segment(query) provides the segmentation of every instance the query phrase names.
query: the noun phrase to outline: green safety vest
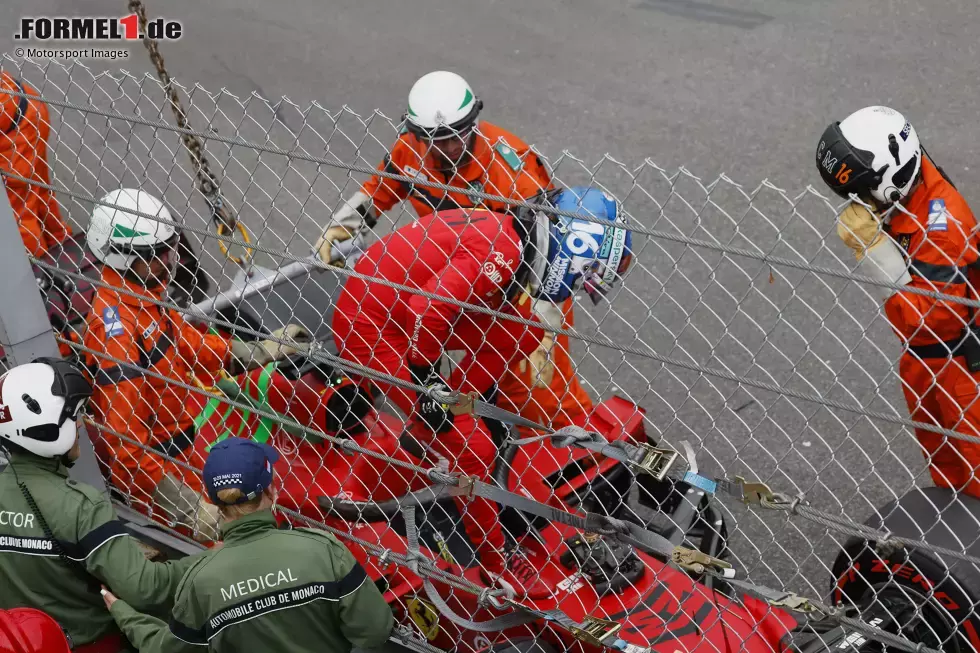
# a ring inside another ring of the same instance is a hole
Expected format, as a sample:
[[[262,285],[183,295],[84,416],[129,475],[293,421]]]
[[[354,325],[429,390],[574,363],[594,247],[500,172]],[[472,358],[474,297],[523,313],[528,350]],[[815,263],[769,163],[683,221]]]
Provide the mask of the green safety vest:
[[[277,364],[273,362],[266,365],[259,376],[258,380],[254,382],[257,389],[258,399],[255,400],[260,408],[268,412],[274,412],[268,403],[268,395]],[[250,410],[228,405],[221,418],[221,425],[225,424],[235,410],[242,410],[241,422],[234,434],[230,428],[223,431],[205,448],[208,452],[216,444],[229,437],[241,437],[251,414]],[[193,419],[195,433],[200,433],[201,428],[219,411],[224,399],[217,397],[211,397],[200,412]],[[263,443],[267,442],[271,437],[274,420],[268,417],[260,415],[258,428],[249,435],[253,440]],[[242,392],[251,398],[251,392],[253,381],[251,376],[245,375],[245,386]]]

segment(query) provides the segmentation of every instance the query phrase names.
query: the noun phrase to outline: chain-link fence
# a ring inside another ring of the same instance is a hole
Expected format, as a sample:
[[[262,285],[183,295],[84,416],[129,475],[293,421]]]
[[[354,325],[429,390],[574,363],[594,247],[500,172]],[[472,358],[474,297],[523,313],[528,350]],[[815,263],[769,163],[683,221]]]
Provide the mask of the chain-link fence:
[[[580,293],[564,305],[547,342],[525,293],[493,285],[519,268],[507,252],[532,251],[534,235],[481,227],[454,213],[447,229],[472,231],[449,250],[412,230],[427,206],[447,209],[445,184],[423,165],[437,153],[416,148],[417,165],[392,149],[402,129],[401,116],[178,87],[190,125],[175,128],[166,91],[155,78],[93,71],[83,64],[7,59],[4,72],[27,86],[6,85],[0,97],[15,117],[3,173],[15,211],[38,224],[22,230],[64,352],[88,365],[97,387],[91,423],[102,468],[117,500],[186,538],[208,543],[215,535],[198,474],[211,444],[229,435],[266,439],[282,451],[280,516],[294,525],[328,528],[358,551],[404,625],[441,647],[473,648],[516,635],[482,634],[470,623],[488,580],[478,569],[499,549],[507,577],[530,586],[545,585],[553,597],[509,607],[552,632],[610,635],[601,644],[672,650],[770,650],[787,633],[780,608],[725,597],[739,592],[721,558],[745,580],[779,590],[761,599],[785,604],[785,591],[851,608],[861,597],[827,593],[851,558],[870,555],[893,578],[927,577],[919,586],[938,616],[909,599],[900,607],[880,600],[872,626],[892,632],[914,622],[923,645],[948,650],[955,625],[969,637],[972,608],[932,601],[940,584],[956,585],[957,597],[976,595],[960,585],[976,571],[930,572],[860,546],[837,559],[848,537],[877,538],[858,527],[885,504],[929,484],[928,456],[943,455],[945,471],[970,464],[971,375],[951,381],[936,367],[931,384],[898,369],[903,346],[890,326],[877,290],[837,237],[837,203],[811,188],[795,191],[662,169],[653,161],[581,160],[566,152],[526,151],[482,122],[468,152],[481,174],[450,193],[457,203],[514,209],[544,201],[532,185],[589,186],[607,193],[632,232],[630,270],[595,307]],[[362,248],[395,232],[380,249],[348,251],[346,265],[328,266],[310,257],[321,231],[381,162],[375,198],[390,195]],[[487,391],[474,378],[498,382],[495,402],[428,392],[453,410],[455,427],[428,439],[414,399],[433,380],[390,365],[426,349],[454,351],[442,370],[452,390]],[[213,232],[212,206],[199,191],[182,136],[201,139],[227,209],[248,232]],[[165,244],[173,227],[183,234],[170,292],[151,292],[153,237]],[[781,493],[747,507],[737,475]],[[572,208],[582,234],[602,232],[608,219]],[[466,500],[448,496],[461,471],[479,478]],[[911,420],[903,388],[933,392]],[[425,562],[412,557],[415,530],[403,506],[415,505]],[[947,507],[959,522],[972,518],[970,499],[957,498]],[[948,280],[915,296],[927,302],[954,292]],[[428,345],[398,319],[420,314]],[[451,606],[426,593],[419,576],[434,580]],[[907,537],[929,540],[946,507],[932,521]],[[115,258],[98,261],[84,237],[106,246]],[[48,110],[51,131],[22,128]],[[953,422],[928,412],[941,405],[961,411]],[[474,278],[451,266],[464,259],[479,262]],[[74,234],[50,244],[60,219]],[[563,429],[553,441],[531,422]],[[960,319],[955,296],[945,322]],[[443,257],[455,280],[438,277]],[[949,545],[963,556],[975,541]],[[149,196],[163,200],[169,215],[154,208]],[[505,537],[494,531],[498,504]],[[937,449],[943,436],[957,451]],[[720,630],[704,621],[718,613]],[[95,227],[101,209],[109,227]]]

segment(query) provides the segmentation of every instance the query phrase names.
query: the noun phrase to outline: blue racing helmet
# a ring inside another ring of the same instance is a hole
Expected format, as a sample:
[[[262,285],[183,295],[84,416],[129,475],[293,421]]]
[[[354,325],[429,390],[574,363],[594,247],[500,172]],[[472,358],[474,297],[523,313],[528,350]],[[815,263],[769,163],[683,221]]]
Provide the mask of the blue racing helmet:
[[[538,298],[546,298],[556,303],[564,302],[581,286],[594,303],[598,304],[617,279],[624,276],[632,260],[631,232],[625,227],[613,226],[561,215],[549,215],[550,229],[546,271],[537,293]],[[557,190],[548,194],[548,203],[558,209],[611,222],[625,223],[613,198],[598,189],[580,186]]]

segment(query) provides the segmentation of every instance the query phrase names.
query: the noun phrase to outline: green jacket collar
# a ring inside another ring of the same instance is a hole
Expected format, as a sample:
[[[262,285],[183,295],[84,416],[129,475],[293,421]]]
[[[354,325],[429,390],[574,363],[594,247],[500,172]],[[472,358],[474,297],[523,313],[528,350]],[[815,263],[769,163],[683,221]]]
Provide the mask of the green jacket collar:
[[[9,457],[11,463],[18,474],[36,472],[43,472],[54,473],[67,479],[69,471],[60,458],[43,458],[28,452],[10,452]]]
[[[227,544],[245,541],[259,534],[272,530],[277,530],[278,526],[274,514],[269,510],[263,510],[237,519],[222,526],[222,540]]]

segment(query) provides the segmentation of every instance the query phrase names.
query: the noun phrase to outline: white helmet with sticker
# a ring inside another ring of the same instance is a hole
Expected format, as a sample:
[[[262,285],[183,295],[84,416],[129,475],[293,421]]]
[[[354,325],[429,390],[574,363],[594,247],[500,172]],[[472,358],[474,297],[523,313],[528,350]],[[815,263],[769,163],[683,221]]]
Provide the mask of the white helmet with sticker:
[[[414,84],[409,94],[407,112],[405,117],[407,129],[420,138],[426,140],[442,140],[456,136],[465,138],[477,126],[477,118],[483,106],[482,100],[477,97],[468,83],[458,74],[446,71],[434,71],[423,76]]]
[[[106,195],[95,205],[87,234],[87,243],[94,256],[109,267],[125,272],[138,260],[149,261],[160,248],[170,249],[175,246],[178,236],[173,224],[173,218],[163,202],[149,194],[137,189],[119,189]],[[152,215],[168,222],[161,222],[129,211]]]

